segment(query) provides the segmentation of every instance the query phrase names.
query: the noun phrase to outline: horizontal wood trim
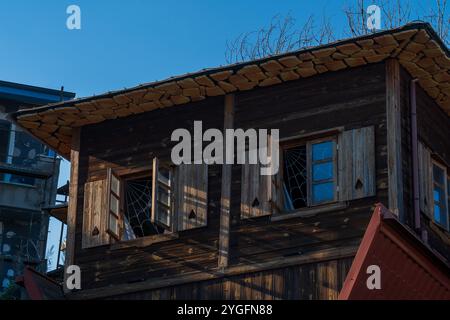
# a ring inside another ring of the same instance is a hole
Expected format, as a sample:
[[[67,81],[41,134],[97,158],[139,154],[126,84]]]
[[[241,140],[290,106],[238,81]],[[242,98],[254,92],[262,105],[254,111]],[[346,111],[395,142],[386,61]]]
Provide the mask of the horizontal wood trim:
[[[153,244],[172,240],[176,239],[180,238],[179,237],[178,233],[169,233],[167,234],[162,234],[143,237],[131,240],[123,241],[118,242],[111,245],[110,249],[112,250],[116,250],[125,248],[138,247],[138,248],[143,247],[149,246]]]
[[[344,131],[344,127],[336,127],[334,128],[326,129],[298,135],[286,137],[279,140],[280,145],[284,147],[294,146],[311,140],[317,140],[329,137],[329,136],[336,135]]]
[[[66,297],[73,300],[84,299],[96,299],[112,297],[116,295],[121,295],[141,291],[150,290],[189,283],[222,278],[237,275],[287,267],[297,265],[321,262],[324,261],[351,257],[355,256],[359,246],[354,245],[348,247],[332,248],[305,254],[300,256],[289,257],[259,264],[230,266],[222,271],[218,268],[205,272],[193,272],[169,278],[156,279],[149,279],[139,283],[125,284],[94,289],[89,289],[68,293]]]
[[[293,212],[289,212],[281,214],[276,214],[271,217],[271,221],[278,221],[290,219],[295,218],[306,218],[314,216],[320,213],[332,212],[333,211],[343,210],[349,207],[348,202],[340,202],[338,203],[330,204],[317,207],[300,209]]]

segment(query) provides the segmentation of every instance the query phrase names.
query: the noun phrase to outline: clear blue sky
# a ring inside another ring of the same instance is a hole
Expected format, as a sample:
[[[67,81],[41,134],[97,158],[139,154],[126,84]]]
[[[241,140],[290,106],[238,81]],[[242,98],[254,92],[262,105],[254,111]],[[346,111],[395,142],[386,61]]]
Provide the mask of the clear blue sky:
[[[130,0],[126,1],[110,0],[49,0],[45,1],[3,0],[0,4],[0,38],[2,45],[0,60],[1,80],[59,89],[62,84],[66,90],[76,92],[78,97],[101,93],[194,71],[208,67],[213,67],[225,64],[226,41],[234,39],[243,32],[255,30],[267,24],[274,15],[291,13],[300,23],[313,13],[319,21],[324,13],[331,18],[334,26],[341,30],[345,19],[341,9],[350,1],[302,0],[173,0],[158,1]],[[67,30],[66,25],[66,8],[73,3],[81,8],[81,30]],[[61,166],[60,184],[68,180],[69,171],[67,162]],[[432,0],[421,0],[422,4]],[[55,241],[51,234],[50,242]]]
[[[76,93],[78,97],[88,96],[203,69],[225,64],[226,41],[235,39],[242,32],[254,30],[267,24],[274,15],[291,13],[300,23],[313,13],[320,19],[325,9],[339,26],[344,17],[340,12],[346,2],[318,0],[313,1],[299,0],[292,1],[258,0],[175,0],[157,1],[131,0],[127,1],[107,0],[56,0],[40,1],[13,0],[0,2],[0,37],[3,49],[0,53],[1,79],[16,82],[58,89],[62,85],[68,90]],[[66,8],[73,3],[81,8],[81,30],[67,30],[66,25]],[[68,165],[64,164],[61,171],[61,183],[68,180]]]

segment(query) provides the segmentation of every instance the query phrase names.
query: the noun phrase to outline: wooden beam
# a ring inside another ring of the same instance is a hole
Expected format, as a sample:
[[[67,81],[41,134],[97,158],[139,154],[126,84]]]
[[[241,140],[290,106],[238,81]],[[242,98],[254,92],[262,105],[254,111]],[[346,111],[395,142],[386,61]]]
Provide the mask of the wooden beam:
[[[218,266],[220,270],[228,267],[229,261],[229,248],[230,226],[230,205],[231,189],[232,169],[232,165],[224,163],[222,166],[222,174],[220,216],[219,246]],[[224,143],[224,160],[226,157],[226,139],[225,130],[234,128],[234,111],[235,99],[234,95],[226,95],[224,101]]]
[[[401,110],[401,91],[400,66],[398,60],[394,59],[390,59],[386,61],[386,105],[387,129],[388,170],[389,192],[389,207],[390,211],[396,214],[400,221],[404,221],[403,198],[402,163]]]
[[[63,287],[65,292],[69,291],[66,287],[67,274],[66,271],[67,267],[74,264],[75,239],[76,229],[76,218],[78,205],[77,203],[79,184],[78,186],[79,170],[80,135],[81,129],[79,128],[74,128],[72,132],[72,138],[70,158],[71,167],[70,172],[69,199],[67,218],[67,228],[66,247],[64,281]]]

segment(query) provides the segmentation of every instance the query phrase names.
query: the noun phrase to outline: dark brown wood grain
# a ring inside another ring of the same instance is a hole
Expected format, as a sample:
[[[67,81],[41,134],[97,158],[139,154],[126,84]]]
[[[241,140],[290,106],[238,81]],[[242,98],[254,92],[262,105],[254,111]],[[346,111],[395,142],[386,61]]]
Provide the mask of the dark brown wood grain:
[[[361,240],[376,202],[386,203],[388,190],[385,73],[384,63],[345,71],[335,72],[265,88],[237,93],[234,118],[235,128],[280,129],[280,139],[341,127],[346,130],[373,126],[375,141],[376,196],[350,201],[346,207],[312,216],[273,221],[268,216],[242,220],[240,216],[241,198],[241,165],[231,165],[229,267],[242,267],[243,272],[250,267],[271,262],[273,272],[253,274],[247,273],[236,277],[235,281],[214,280],[186,285],[186,287],[168,288],[150,292],[142,297],[156,299],[181,298],[194,291],[199,298],[223,297],[256,299],[313,298],[335,298],[350,263],[326,263],[294,267],[290,269],[277,269],[277,265],[291,257],[323,252],[332,248],[354,248]],[[195,282],[195,275],[211,272],[217,268],[219,242],[220,204],[223,178],[222,165],[211,165],[208,170],[208,189],[207,227],[184,231],[169,240],[138,247],[108,245],[85,249],[81,247],[82,222],[77,218],[76,232],[75,261],[82,269],[82,287],[88,289],[168,279],[190,275]],[[192,132],[194,120],[203,120],[203,129],[224,127],[223,98],[211,98],[185,106],[163,109],[83,127],[81,140],[79,184],[105,179],[107,168],[113,168],[118,175],[129,174],[151,168],[153,158],[157,157],[162,161],[170,161],[171,134],[174,129],[186,128]],[[313,284],[320,280],[325,284],[319,287]],[[77,216],[82,218],[82,210],[78,207]],[[329,281],[334,288],[324,286]]]

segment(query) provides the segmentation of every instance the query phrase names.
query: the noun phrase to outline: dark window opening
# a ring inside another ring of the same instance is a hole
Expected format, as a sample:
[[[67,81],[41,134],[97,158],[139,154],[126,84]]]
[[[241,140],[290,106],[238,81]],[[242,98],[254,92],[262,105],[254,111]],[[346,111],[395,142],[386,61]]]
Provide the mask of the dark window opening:
[[[283,179],[284,181],[283,185],[285,197],[285,203],[286,209],[291,210],[302,208],[307,206],[307,162],[306,145],[291,148],[284,151],[284,175]]]
[[[6,162],[7,158],[9,145],[10,135],[10,123],[6,121],[2,120],[0,120],[0,162]]]
[[[124,201],[124,240],[129,240],[142,237],[160,234],[164,233],[165,228],[151,221],[152,200],[152,176],[135,179],[126,180],[124,184],[125,189],[124,190],[125,194]]]
[[[336,144],[334,140],[323,140],[316,143],[308,142],[302,145],[286,148],[283,153],[284,160],[283,169],[283,182],[284,204],[286,210],[290,211],[303,208],[310,206],[333,202],[336,196]]]

